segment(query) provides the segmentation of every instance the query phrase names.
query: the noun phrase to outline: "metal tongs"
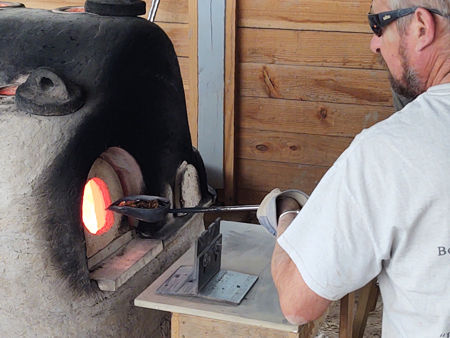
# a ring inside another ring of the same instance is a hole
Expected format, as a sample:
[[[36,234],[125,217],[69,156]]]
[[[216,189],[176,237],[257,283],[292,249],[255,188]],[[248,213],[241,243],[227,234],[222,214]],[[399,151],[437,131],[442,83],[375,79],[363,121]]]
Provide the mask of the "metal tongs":
[[[258,209],[259,205],[224,206],[198,207],[180,208],[170,209],[170,203],[168,199],[162,197],[145,195],[136,195],[132,196],[128,196],[118,200],[111,204],[107,209],[124,215],[132,217],[145,222],[152,223],[163,221],[168,213],[188,213],[186,214],[194,213],[217,212],[246,211],[253,211]],[[156,207],[138,207],[126,202],[133,202],[137,203],[142,201],[147,202],[157,201],[157,203],[151,203]]]

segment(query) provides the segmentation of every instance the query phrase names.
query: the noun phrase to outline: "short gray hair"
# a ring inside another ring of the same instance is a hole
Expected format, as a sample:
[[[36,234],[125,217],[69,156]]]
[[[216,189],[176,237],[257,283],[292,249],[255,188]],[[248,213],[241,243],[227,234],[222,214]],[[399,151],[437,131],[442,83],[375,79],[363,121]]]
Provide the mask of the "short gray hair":
[[[447,20],[450,13],[450,0],[389,0],[389,4],[393,10],[397,9],[406,8],[417,6],[428,8],[438,9],[442,14],[447,15]],[[400,34],[404,34],[406,31],[408,25],[411,21],[412,17],[411,15],[404,17],[397,20],[397,24]],[[450,20],[447,26],[450,27]]]

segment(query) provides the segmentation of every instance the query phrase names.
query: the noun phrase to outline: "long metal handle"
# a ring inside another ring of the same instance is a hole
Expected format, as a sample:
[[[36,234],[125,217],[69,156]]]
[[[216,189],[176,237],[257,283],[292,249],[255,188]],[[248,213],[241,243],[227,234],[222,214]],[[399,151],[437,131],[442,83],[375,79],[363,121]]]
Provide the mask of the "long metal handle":
[[[239,206],[223,206],[201,207],[183,208],[173,209],[169,209],[168,213],[195,213],[216,212],[220,212],[243,211],[254,211],[258,209],[259,205],[243,205]]]
[[[153,0],[150,8],[148,20],[151,22],[154,22],[156,14],[157,11],[159,6],[160,0]]]

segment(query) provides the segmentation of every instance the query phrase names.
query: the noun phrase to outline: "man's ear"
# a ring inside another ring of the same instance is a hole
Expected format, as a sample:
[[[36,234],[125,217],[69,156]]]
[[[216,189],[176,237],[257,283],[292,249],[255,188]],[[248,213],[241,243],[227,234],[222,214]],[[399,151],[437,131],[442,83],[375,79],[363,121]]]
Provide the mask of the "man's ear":
[[[430,45],[435,40],[436,26],[435,21],[432,13],[427,10],[423,8],[418,8],[414,14],[414,20],[411,26],[413,35],[416,40],[416,46],[415,48],[418,53]]]

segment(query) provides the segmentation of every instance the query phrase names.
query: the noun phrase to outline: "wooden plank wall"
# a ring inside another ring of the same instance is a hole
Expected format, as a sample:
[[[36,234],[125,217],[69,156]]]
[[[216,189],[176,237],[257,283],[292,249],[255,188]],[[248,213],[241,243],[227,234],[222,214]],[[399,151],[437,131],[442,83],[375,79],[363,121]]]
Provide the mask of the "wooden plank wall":
[[[259,203],[265,194],[276,186],[282,189],[295,188],[311,193],[323,175],[359,131],[389,116],[393,111],[387,74],[380,66],[375,55],[369,50],[370,34],[367,22],[369,2],[344,0],[237,0],[237,85],[239,89],[236,104],[237,143],[236,147],[237,203]]]
[[[55,9],[60,7],[71,6],[84,6],[85,1],[81,0],[11,0],[11,2],[17,2],[22,3],[28,8],[51,9]]]
[[[156,15],[155,22],[166,32],[173,43],[178,57],[185,90],[188,118],[193,146],[197,146],[198,136],[197,128],[198,124],[198,85],[197,40],[197,0],[161,0]],[[146,0],[148,10],[151,5],[151,0]]]

